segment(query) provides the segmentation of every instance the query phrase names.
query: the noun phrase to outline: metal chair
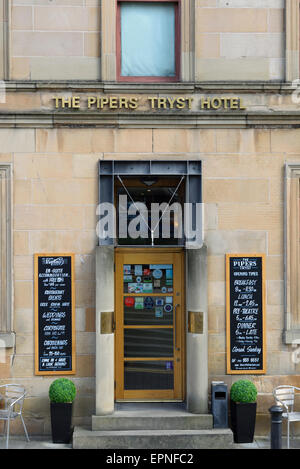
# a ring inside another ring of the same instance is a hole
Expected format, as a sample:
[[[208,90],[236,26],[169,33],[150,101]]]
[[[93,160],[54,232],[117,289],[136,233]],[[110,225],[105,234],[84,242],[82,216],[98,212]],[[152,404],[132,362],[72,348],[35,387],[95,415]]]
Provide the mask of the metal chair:
[[[300,421],[300,412],[294,412],[295,390],[300,391],[300,388],[294,386],[284,385],[280,385],[273,390],[273,395],[277,404],[283,406],[286,411],[281,416],[287,420],[287,447],[289,450],[290,428],[290,422],[295,422]]]
[[[23,404],[26,393],[24,386],[17,384],[6,384],[0,386],[0,403],[4,401],[4,408],[0,408],[0,420],[4,420],[5,424],[4,433],[6,429],[6,448],[8,450],[10,425],[10,421],[20,416],[24,429],[27,441],[30,441],[25,424],[23,419],[22,412]]]

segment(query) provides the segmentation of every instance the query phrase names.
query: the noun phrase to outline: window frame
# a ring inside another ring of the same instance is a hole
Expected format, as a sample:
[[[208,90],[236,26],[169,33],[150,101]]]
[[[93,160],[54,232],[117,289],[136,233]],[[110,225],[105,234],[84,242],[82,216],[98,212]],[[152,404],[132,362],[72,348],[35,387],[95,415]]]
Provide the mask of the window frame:
[[[10,36],[10,4],[9,0],[2,0],[0,7],[0,18],[2,18],[0,22],[0,33],[1,37],[0,58],[0,80],[8,80],[10,71],[9,68],[9,58]]]
[[[129,82],[150,83],[167,82],[167,83],[180,81],[180,70],[181,48],[181,0],[116,0],[117,4],[116,25],[116,77],[118,82]],[[132,3],[174,3],[175,9],[175,77],[153,76],[121,76],[121,56],[122,58],[121,49],[121,5],[123,2]]]
[[[15,346],[15,335],[13,331],[13,260],[13,250],[12,227],[13,214],[12,205],[12,163],[0,163],[1,189],[2,196],[0,202],[2,207],[1,212],[1,223],[2,229],[0,235],[1,256],[2,264],[4,267],[1,276],[0,288],[5,290],[4,300],[0,306],[0,348],[4,345],[7,349]],[[3,296],[1,293],[1,299]]]

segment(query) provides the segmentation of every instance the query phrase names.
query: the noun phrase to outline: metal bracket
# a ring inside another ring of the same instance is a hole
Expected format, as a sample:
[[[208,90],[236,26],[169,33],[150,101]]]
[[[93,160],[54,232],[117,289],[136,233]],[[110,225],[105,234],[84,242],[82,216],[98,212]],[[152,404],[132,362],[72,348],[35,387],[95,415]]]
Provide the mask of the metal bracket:
[[[110,334],[114,333],[115,328],[114,327],[114,312],[101,312],[101,316],[100,333],[103,334]]]
[[[189,311],[188,314],[188,331],[189,333],[198,334],[203,334],[204,324],[204,313],[202,312],[195,312]]]

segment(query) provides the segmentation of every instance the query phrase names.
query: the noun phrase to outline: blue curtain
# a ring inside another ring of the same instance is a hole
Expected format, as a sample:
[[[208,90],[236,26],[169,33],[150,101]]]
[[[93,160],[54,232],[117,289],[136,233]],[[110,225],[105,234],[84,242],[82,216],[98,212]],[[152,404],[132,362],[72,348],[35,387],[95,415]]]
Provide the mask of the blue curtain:
[[[140,76],[175,77],[175,7],[173,3],[152,3],[126,2],[121,4],[121,76]]]

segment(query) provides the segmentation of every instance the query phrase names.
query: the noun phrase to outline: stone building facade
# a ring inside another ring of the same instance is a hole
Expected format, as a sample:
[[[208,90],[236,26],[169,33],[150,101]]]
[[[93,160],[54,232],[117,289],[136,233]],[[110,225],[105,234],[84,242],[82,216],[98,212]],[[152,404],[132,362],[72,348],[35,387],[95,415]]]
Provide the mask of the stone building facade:
[[[299,248],[300,109],[297,89],[299,74],[299,0],[182,0],[176,3],[180,9],[179,78],[175,81],[122,80],[118,75],[117,27],[116,22],[118,2],[110,0],[1,0],[0,19],[0,76],[3,90],[0,108],[0,167],[2,172],[1,251],[1,307],[2,327],[0,338],[5,347],[0,362],[0,382],[22,382],[29,393],[25,402],[25,418],[31,434],[50,434],[48,389],[55,376],[36,376],[34,369],[35,346],[34,295],[34,253],[75,253],[76,335],[76,374],[71,377],[78,389],[74,415],[75,425],[88,425],[105,398],[101,355],[97,357],[98,326],[101,310],[97,309],[96,252],[99,248],[96,231],[99,196],[99,161],[202,161],[202,201],[204,205],[204,244],[207,249],[207,283],[200,288],[207,306],[207,352],[205,356],[207,400],[212,380],[222,380],[229,385],[240,376],[226,374],[226,296],[225,255],[229,253],[263,253],[266,257],[266,338],[267,370],[263,375],[243,375],[253,380],[259,390],[256,434],[265,434],[269,425],[269,407],[273,401],[272,390],[278,384],[300,385],[300,368],[295,353],[300,337],[300,327],[298,310]],[[170,101],[148,98],[184,98],[185,107],[172,108]],[[139,106],[132,109],[120,105],[120,97],[123,103],[134,97]],[[87,102],[91,98],[103,98],[102,106],[93,101]],[[224,98],[237,100],[230,106]],[[16,422],[14,432],[23,431]],[[210,98],[214,106],[205,105]],[[109,408],[114,398],[111,391]]]

